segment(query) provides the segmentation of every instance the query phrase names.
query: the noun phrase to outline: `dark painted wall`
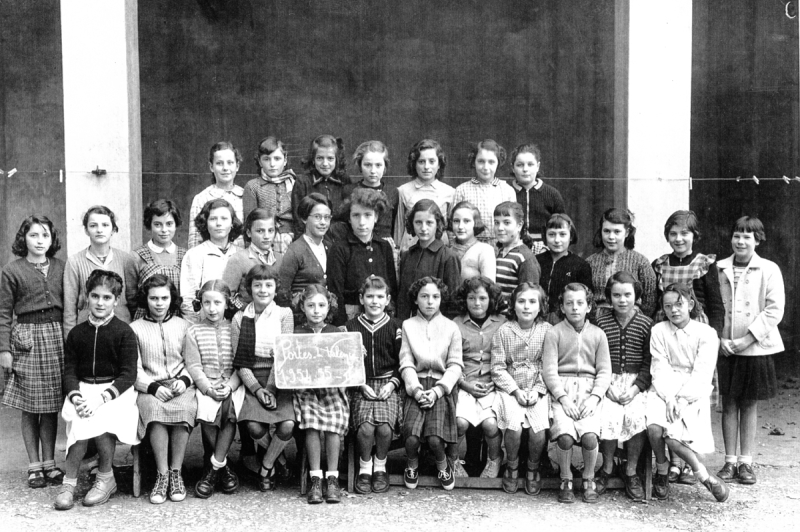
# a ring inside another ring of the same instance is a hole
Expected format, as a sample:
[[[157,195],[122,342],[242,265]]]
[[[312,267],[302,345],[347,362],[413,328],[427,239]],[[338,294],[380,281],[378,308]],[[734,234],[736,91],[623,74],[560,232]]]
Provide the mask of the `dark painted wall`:
[[[55,0],[0,2],[0,71],[0,169],[6,171],[17,168],[19,172],[11,178],[0,176],[0,264],[5,264],[13,258],[10,248],[19,225],[25,217],[33,213],[40,213],[49,217],[61,231],[65,228],[65,188],[59,181],[58,170],[64,168],[64,126],[60,18],[59,2]]]
[[[737,217],[745,214],[757,215],[766,225],[767,241],[758,248],[758,253],[776,262],[781,268],[786,283],[787,309],[781,328],[788,354],[780,359],[782,365],[796,372],[800,369],[795,354],[800,342],[796,331],[800,305],[800,248],[798,242],[800,183],[763,180],[800,175],[798,152],[798,21],[787,19],[782,2],[755,2],[747,0],[713,0],[694,3],[693,71],[691,169],[694,180],[691,204],[701,218],[704,234],[701,250],[725,256],[731,255],[730,228]],[[749,180],[737,183],[733,179],[738,175],[749,179],[754,175],[762,179],[760,186]]]
[[[290,164],[297,172],[308,143],[316,134],[331,133],[344,138],[349,156],[360,142],[376,137],[390,147],[392,164],[388,173],[404,182],[407,151],[414,142],[429,135],[443,143],[449,158],[447,177],[471,176],[466,160],[469,142],[492,137],[508,148],[529,139],[541,144],[544,176],[611,178],[613,158],[613,2],[500,0],[495,2],[346,2],[279,0],[268,3],[230,0],[186,2],[139,1],[139,17],[144,203],[159,197],[174,198],[186,212],[195,193],[209,184],[207,149],[216,141],[229,138],[241,149],[245,160],[236,181],[243,186],[256,170],[252,157],[259,139],[272,133],[290,144]],[[612,203],[611,187],[600,181],[552,181],[562,193],[582,235],[579,250],[589,251],[590,233],[600,213]],[[177,239],[186,242],[185,226]],[[509,176],[508,165],[500,173]]]

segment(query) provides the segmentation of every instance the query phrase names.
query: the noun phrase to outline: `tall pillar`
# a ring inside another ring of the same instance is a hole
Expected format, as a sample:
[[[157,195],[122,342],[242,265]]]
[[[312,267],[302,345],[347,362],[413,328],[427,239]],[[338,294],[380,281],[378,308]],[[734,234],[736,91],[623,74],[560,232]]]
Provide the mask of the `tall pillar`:
[[[63,60],[65,164],[66,172],[66,241],[68,254],[72,254],[89,245],[82,226],[82,217],[88,207],[98,204],[106,205],[115,213],[120,231],[112,240],[112,246],[128,250],[140,243],[142,219],[141,198],[141,150],[137,0],[61,0],[62,56]],[[92,175],[91,171],[99,167],[107,173],[101,176]]]
[[[689,209],[689,198],[692,44],[692,0],[676,0],[668,2],[652,2],[648,0],[617,0],[617,22],[627,22],[627,27],[617,27],[617,38],[627,32],[627,49],[618,43],[617,53],[627,53],[627,63],[620,57],[617,70],[618,86],[627,91],[627,105],[617,105],[618,128],[627,122],[626,134],[615,134],[615,165],[618,177],[627,177],[627,206],[636,216],[636,250],[652,260],[671,250],[663,235],[663,227],[669,215],[677,209]]]

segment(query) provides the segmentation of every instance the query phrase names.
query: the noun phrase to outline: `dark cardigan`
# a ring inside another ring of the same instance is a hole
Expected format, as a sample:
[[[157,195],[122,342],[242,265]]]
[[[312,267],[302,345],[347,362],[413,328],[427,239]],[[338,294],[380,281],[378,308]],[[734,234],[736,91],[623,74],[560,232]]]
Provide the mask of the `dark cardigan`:
[[[535,256],[541,268],[539,283],[547,293],[550,313],[559,310],[559,297],[567,283],[578,282],[583,284],[593,291],[591,266],[581,257],[571,252],[558,260],[554,264],[552,254],[546,251]]]

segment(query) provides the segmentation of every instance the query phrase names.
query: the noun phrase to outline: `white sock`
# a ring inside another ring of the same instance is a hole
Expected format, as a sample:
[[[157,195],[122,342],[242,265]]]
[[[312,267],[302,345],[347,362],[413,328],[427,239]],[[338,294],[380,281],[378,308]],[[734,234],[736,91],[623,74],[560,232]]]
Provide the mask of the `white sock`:
[[[99,469],[95,477],[99,480],[106,481],[108,481],[114,478],[113,469],[107,472],[100,472]]]
[[[215,455],[214,457],[213,453],[210,459],[210,462],[213,468],[213,469],[218,470],[226,466],[227,464],[227,457],[222,461],[221,462],[216,460]]]
[[[725,463],[736,464],[737,462],[737,456],[735,455],[727,455],[726,453],[725,458]]]
[[[374,472],[386,472],[386,465],[388,458],[388,457],[381,460],[375,456],[373,460],[374,466]]]
[[[373,470],[373,461],[371,457],[369,461],[365,461],[359,458],[359,464],[360,468],[359,470],[359,474],[371,475]]]
[[[709,474],[707,470],[703,464],[700,464],[700,465],[697,470],[694,471],[694,473],[697,478],[700,482],[704,482],[709,478]]]
[[[752,456],[740,455],[738,457],[738,463],[743,464],[752,465],[753,460]],[[727,460],[727,455],[726,457],[726,462]]]
[[[77,477],[73,478],[64,477],[63,482],[64,485],[69,485],[73,487],[76,487],[77,483]]]
[[[313,477],[322,478],[322,470],[312,470],[310,471],[310,475],[313,479]]]
[[[332,477],[338,478],[339,475],[339,471],[337,470],[335,471],[326,471],[326,478],[329,477],[334,476]]]

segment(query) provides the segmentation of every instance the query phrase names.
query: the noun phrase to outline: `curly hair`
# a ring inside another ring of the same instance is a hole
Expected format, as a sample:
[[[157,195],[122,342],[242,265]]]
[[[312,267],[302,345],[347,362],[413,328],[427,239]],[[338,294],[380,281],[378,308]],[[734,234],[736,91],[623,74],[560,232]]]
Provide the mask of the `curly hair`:
[[[328,313],[324,321],[329,324],[332,323],[336,316],[338,311],[338,305],[336,296],[333,294],[322,284],[315,283],[307,286],[301,294],[297,303],[297,314],[301,315],[302,322],[307,324],[307,320],[305,316],[304,307],[305,302],[316,295],[321,295],[326,298],[329,304]]]
[[[539,311],[533,323],[538,323],[544,321],[548,306],[548,297],[543,287],[537,284],[529,282],[522,282],[513,291],[508,300],[508,307],[506,314],[509,320],[518,322],[518,318],[515,311],[515,303],[520,294],[530,290],[535,291],[538,295]]]
[[[354,189],[350,197],[345,200],[339,208],[336,217],[339,220],[349,223],[351,206],[355,204],[374,211],[376,220],[382,215],[390,209],[388,198],[383,191],[375,189],[363,187],[359,187]]]
[[[243,236],[246,244],[249,245],[252,240],[248,234],[255,222],[261,220],[272,220],[273,226],[276,230],[278,226],[276,217],[274,213],[260,206],[249,213],[245,220],[243,228]]]
[[[254,157],[256,164],[257,171],[260,175],[262,168],[260,160],[260,157],[264,155],[269,155],[279,149],[283,155],[286,161],[284,169],[288,164],[288,152],[284,143],[280,140],[273,136],[269,136],[262,139],[259,143],[257,151]]]
[[[93,290],[99,286],[103,286],[109,290],[117,299],[121,295],[124,285],[123,281],[120,275],[112,271],[98,269],[91,272],[86,282],[86,286],[85,290],[87,297]]]
[[[473,204],[468,201],[461,201],[453,207],[448,220],[447,230],[453,231],[453,220],[456,211],[463,209],[468,209],[472,211],[474,225],[473,226],[473,232],[474,236],[478,236],[484,232],[486,228],[484,221],[482,219],[480,211]]]
[[[275,282],[276,292],[280,289],[280,279],[279,270],[272,265],[258,264],[250,269],[245,276],[244,280],[245,290],[252,299],[252,282],[258,280],[272,280]]]
[[[427,212],[434,216],[436,223],[436,227],[435,238],[440,239],[446,228],[446,221],[441,211],[435,201],[428,199],[421,199],[411,209],[406,218],[406,230],[408,234],[415,235],[414,226],[414,219],[416,214],[422,212]]]
[[[51,243],[50,247],[45,254],[46,257],[53,257],[61,248],[59,234],[51,220],[45,216],[41,215],[31,215],[24,219],[20,227],[15,236],[11,249],[13,254],[19,257],[23,257],[27,256],[28,252],[26,241],[26,236],[33,225],[38,224],[43,227],[47,227],[51,236]]]
[[[241,154],[237,148],[231,142],[227,141],[221,141],[216,143],[210,148],[209,153],[209,163],[213,165],[215,153],[221,151],[226,150],[230,150],[233,152],[237,165],[237,166],[241,164],[242,160]],[[216,183],[216,178],[212,172],[211,181],[212,185]]]
[[[531,153],[535,158],[537,162],[541,162],[541,153],[540,149],[536,144],[532,143],[525,143],[517,145],[511,153],[510,159],[512,168],[512,176],[513,174],[513,167],[515,163],[518,156],[523,153]]]
[[[119,229],[116,223],[116,218],[114,213],[108,207],[101,205],[97,205],[89,208],[84,215],[82,223],[85,229],[88,229],[88,226],[90,215],[95,214],[104,215],[109,217],[112,225],[112,233],[115,233],[119,231]]]
[[[181,301],[178,290],[172,281],[168,277],[163,274],[154,274],[144,281],[137,292],[136,301],[139,308],[146,309],[149,316],[149,308],[148,301],[149,291],[154,288],[168,287],[170,295],[170,303],[168,311],[173,314],[177,313],[180,307]]]
[[[642,283],[637,280],[632,274],[626,271],[618,271],[609,278],[604,289],[605,296],[607,301],[611,302],[611,292],[615,284],[631,284],[634,290],[635,300],[639,300],[641,298],[643,291]]]
[[[469,294],[483,288],[486,292],[489,298],[489,303],[487,311],[487,315],[494,315],[499,313],[502,302],[502,291],[500,287],[490,279],[484,276],[474,276],[474,277],[464,280],[455,294],[455,299],[458,304],[458,308],[460,313],[465,315],[469,314],[467,299]]]
[[[664,227],[664,233],[665,239],[669,240],[669,233],[673,226],[684,227],[694,235],[694,243],[699,242],[701,234],[699,230],[699,221],[694,211],[688,210],[678,210],[670,215],[667,220]]]
[[[634,249],[636,228],[633,224],[633,213],[627,209],[615,208],[610,208],[604,212],[600,219],[597,231],[594,236],[593,243],[594,247],[601,249],[604,248],[602,237],[602,228],[604,222],[623,225],[628,233],[623,243],[625,248],[630,249]]]
[[[548,229],[561,229],[566,226],[570,232],[570,245],[575,245],[578,241],[577,231],[573,221],[567,214],[561,213],[555,213],[548,219],[543,229],[543,234],[545,234],[545,241],[546,239],[546,234]]]
[[[438,158],[439,166],[435,179],[441,179],[444,175],[444,171],[447,164],[447,157],[441,146],[437,141],[430,139],[423,139],[415,144],[410,150],[407,161],[407,171],[412,179],[419,177],[416,168],[416,162],[420,157],[421,151],[429,149],[434,149]]]
[[[210,235],[207,223],[212,210],[219,208],[227,208],[230,212],[232,223],[232,227],[228,237],[228,242],[233,242],[242,234],[243,228],[243,224],[239,219],[232,205],[226,199],[217,198],[208,201],[203,207],[195,219],[195,225],[201,235],[203,241],[210,240]]]
[[[383,277],[377,276],[369,276],[364,282],[359,289],[359,295],[364,296],[368,290],[384,290],[388,296],[390,293],[390,289],[387,282]]]
[[[498,143],[492,139],[485,139],[472,146],[468,155],[468,159],[469,167],[474,169],[477,156],[480,150],[484,150],[494,152],[497,158],[497,167],[498,169],[505,164],[507,154],[505,149]]]
[[[731,239],[734,233],[738,232],[745,233],[753,233],[756,242],[759,243],[766,241],[765,230],[763,224],[760,219],[754,216],[742,216],[736,220],[731,231]]]
[[[176,203],[170,200],[162,199],[157,199],[148,204],[145,208],[143,219],[144,227],[150,230],[152,230],[151,226],[153,219],[158,216],[163,216],[168,214],[172,215],[176,227],[180,227],[182,224],[182,220],[180,212]]]
[[[425,285],[434,284],[438,289],[441,295],[441,299],[443,302],[446,298],[448,293],[448,287],[441,279],[430,276],[425,276],[414,282],[409,288],[408,293],[410,299],[412,312],[418,310],[417,304],[416,302],[420,292]]]
[[[311,141],[307,155],[302,161],[302,167],[306,173],[315,177],[321,177],[318,172],[315,165],[315,159],[318,148],[333,148],[335,151],[335,165],[331,176],[345,184],[346,180],[346,163],[344,151],[345,149],[343,139],[329,135],[320,135]]]
[[[354,166],[361,172],[361,166],[364,157],[368,152],[379,153],[383,154],[385,169],[388,169],[390,164],[388,149],[383,142],[374,140],[364,142],[357,147],[352,158]]]

